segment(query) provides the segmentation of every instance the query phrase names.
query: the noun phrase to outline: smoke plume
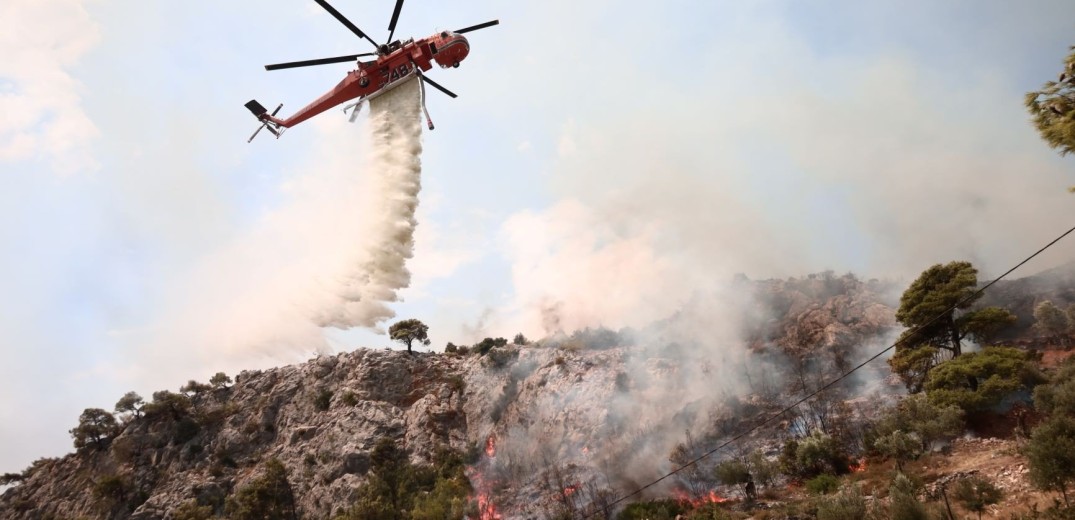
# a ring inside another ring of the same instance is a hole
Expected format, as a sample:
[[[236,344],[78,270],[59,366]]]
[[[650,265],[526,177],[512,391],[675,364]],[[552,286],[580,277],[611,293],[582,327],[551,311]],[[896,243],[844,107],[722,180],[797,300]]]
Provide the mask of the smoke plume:
[[[375,216],[369,227],[365,257],[339,283],[335,300],[319,312],[315,319],[319,325],[346,328],[355,326],[374,327],[378,323],[394,316],[394,312],[385,304],[398,300],[397,291],[410,285],[410,274],[405,265],[406,260],[413,256],[414,234],[417,222],[415,216],[420,188],[421,160],[421,123],[419,117],[420,84],[416,79],[408,81],[370,102],[371,114],[369,123],[372,139],[373,164],[371,169],[375,174],[372,190],[379,195],[372,200],[377,207],[370,213]]]

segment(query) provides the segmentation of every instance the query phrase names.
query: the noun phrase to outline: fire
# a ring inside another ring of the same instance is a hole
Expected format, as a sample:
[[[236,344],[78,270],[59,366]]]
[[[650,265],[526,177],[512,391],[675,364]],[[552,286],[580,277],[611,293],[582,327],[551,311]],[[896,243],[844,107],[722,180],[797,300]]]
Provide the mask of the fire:
[[[503,517],[492,500],[491,492],[496,484],[486,477],[491,474],[492,459],[496,456],[496,440],[494,435],[490,435],[486,440],[484,448],[485,457],[473,466],[467,467],[466,474],[474,490],[474,495],[468,499],[476,502],[478,507],[478,516],[472,520],[502,520]]]
[[[479,516],[478,515],[479,520],[501,520],[502,516],[497,511],[495,506],[487,496],[483,494],[479,494],[477,500],[478,504]]]
[[[713,503],[717,504],[729,501],[731,499],[719,496],[716,492],[711,490],[707,493],[697,498],[692,498],[691,495],[684,491],[680,490],[674,490],[672,494],[675,499],[681,502],[690,504],[693,507],[697,507],[709,503]]]
[[[489,495],[493,485],[482,475],[477,467],[468,467],[466,473],[468,478],[471,482],[476,494],[472,499],[477,502],[478,508],[478,516],[473,520],[502,520],[502,517]]]
[[[563,493],[565,497],[572,496],[575,492],[579,490],[582,484],[576,483],[577,484],[570,485],[564,488]]]
[[[583,455],[589,455],[589,453],[590,451],[588,447],[585,446],[581,448],[581,451]]]
[[[852,462],[849,466],[850,471],[854,473],[861,472],[865,471],[867,469],[866,458],[861,458],[856,463]]]

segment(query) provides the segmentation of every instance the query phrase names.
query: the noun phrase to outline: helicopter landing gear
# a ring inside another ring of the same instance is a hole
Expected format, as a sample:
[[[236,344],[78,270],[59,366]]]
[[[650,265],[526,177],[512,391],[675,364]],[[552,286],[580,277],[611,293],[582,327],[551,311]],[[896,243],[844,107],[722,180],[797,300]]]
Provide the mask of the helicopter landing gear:
[[[368,86],[370,82],[368,78],[366,77],[361,77],[358,82],[360,87],[364,88]]]

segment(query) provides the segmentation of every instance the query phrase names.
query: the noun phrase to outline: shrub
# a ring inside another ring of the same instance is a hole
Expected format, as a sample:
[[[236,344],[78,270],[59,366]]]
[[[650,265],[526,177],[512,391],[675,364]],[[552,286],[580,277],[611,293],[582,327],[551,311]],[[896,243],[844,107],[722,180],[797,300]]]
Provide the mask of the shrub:
[[[1049,383],[1038,386],[1034,392],[1034,403],[1036,408],[1043,413],[1050,414],[1075,414],[1075,357],[1068,357],[1052,376]]]
[[[352,407],[358,404],[358,399],[355,393],[351,391],[346,391],[341,398],[342,402],[347,406]]]
[[[839,479],[835,476],[830,474],[824,473],[806,481],[805,486],[808,492],[819,495],[828,494],[833,492],[839,489]]]
[[[228,499],[226,508],[229,518],[236,520],[292,520],[296,515],[294,498],[288,478],[286,469],[278,459],[273,458],[266,462],[264,474],[260,477],[255,479]]]
[[[445,353],[456,353],[458,352],[458,348],[454,343],[450,342],[448,342],[445,348]]]
[[[889,498],[890,497],[888,517],[894,520],[930,520],[930,515],[925,505],[917,499],[918,487],[913,481],[900,472],[895,478],[890,488]]]
[[[172,516],[173,520],[210,520],[214,516],[212,506],[199,506],[196,500],[190,500],[180,505],[175,511]]]
[[[810,478],[825,473],[838,475],[848,473],[851,461],[840,443],[835,439],[820,432],[815,433],[798,441],[792,439],[785,445],[780,461],[783,471],[790,476],[800,478]]]
[[[858,486],[850,486],[842,489],[839,493],[820,499],[817,504],[817,520],[862,520],[866,518],[868,512],[866,500]]]
[[[507,340],[501,337],[495,338],[496,339],[487,337],[477,344],[472,347],[478,354],[483,356],[495,347],[502,347],[507,345]]]
[[[1029,476],[1032,483],[1041,490],[1059,491],[1063,495],[1065,503],[1068,503],[1067,489],[1071,482],[1075,480],[1075,420],[1065,416],[1058,415],[1052,417],[1033,431],[1026,450],[1029,466]]]
[[[630,504],[618,515],[617,520],[673,520],[679,515],[684,514],[686,507],[678,501],[669,499],[644,502],[638,502]]]
[[[887,435],[879,437],[875,440],[874,445],[875,449],[884,456],[895,460],[900,471],[903,469],[902,464],[904,462],[916,459],[923,453],[922,440],[916,433],[906,433],[901,430],[897,430]]]
[[[332,391],[326,389],[322,389],[317,395],[314,400],[314,404],[316,409],[320,411],[326,411],[329,409],[333,395]]]
[[[930,402],[925,395],[916,394],[905,397],[897,404],[883,412],[880,419],[867,431],[864,439],[867,448],[879,452],[877,441],[882,437],[889,436],[898,430],[910,435],[915,435],[921,440],[921,451],[927,451],[934,442],[949,440],[958,436],[963,430],[963,412],[957,405],[938,406]],[[893,456],[891,452],[885,455]]]
[[[465,515],[475,519],[474,512],[468,510],[467,498],[472,490],[464,472],[464,457],[460,453],[442,446],[435,449],[432,465],[411,465],[408,453],[397,446],[392,438],[381,438],[375,446],[370,457],[371,466],[367,481],[357,489],[358,498],[349,511],[336,519],[341,520],[410,518],[414,520],[462,520]]]
[[[512,343],[516,345],[520,345],[521,346],[529,344],[529,342],[525,336],[521,333],[519,333],[514,336]]]
[[[124,501],[130,489],[129,484],[122,476],[116,475],[106,475],[95,482],[93,488],[93,493],[96,498],[103,500],[113,505]]]
[[[983,511],[989,506],[997,503],[1002,499],[1002,494],[1001,490],[988,480],[980,476],[975,476],[960,480],[955,489],[954,496],[966,509],[976,512],[980,520]]]
[[[173,445],[182,445],[194,438],[200,432],[200,425],[195,421],[188,417],[184,417],[176,423],[172,441]]]
[[[519,350],[506,350],[498,349],[489,351],[487,357],[490,365],[494,368],[501,368],[515,361],[519,356]]]
[[[986,410],[1000,403],[1004,398],[1021,389],[1030,389],[1044,379],[1030,361],[1030,353],[1009,347],[988,347],[980,352],[965,354],[937,366],[929,373],[926,389],[930,402],[940,406],[955,405],[968,412]]]

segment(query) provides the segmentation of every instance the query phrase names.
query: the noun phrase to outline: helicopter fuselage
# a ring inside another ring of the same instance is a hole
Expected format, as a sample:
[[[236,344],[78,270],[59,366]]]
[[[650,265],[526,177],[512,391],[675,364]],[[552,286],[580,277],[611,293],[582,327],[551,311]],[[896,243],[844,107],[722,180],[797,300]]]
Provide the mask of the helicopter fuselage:
[[[469,43],[463,35],[447,32],[442,32],[426,38],[393,43],[383,46],[382,51],[389,51],[370,61],[359,61],[356,69],[348,72],[345,78],[332,89],[288,118],[280,119],[266,113],[259,116],[262,120],[271,122],[281,127],[289,128],[347,101],[365,98],[386,89],[391,89],[402,80],[415,73],[416,68],[425,71],[432,69],[434,62],[443,68],[456,67],[469,55]]]

